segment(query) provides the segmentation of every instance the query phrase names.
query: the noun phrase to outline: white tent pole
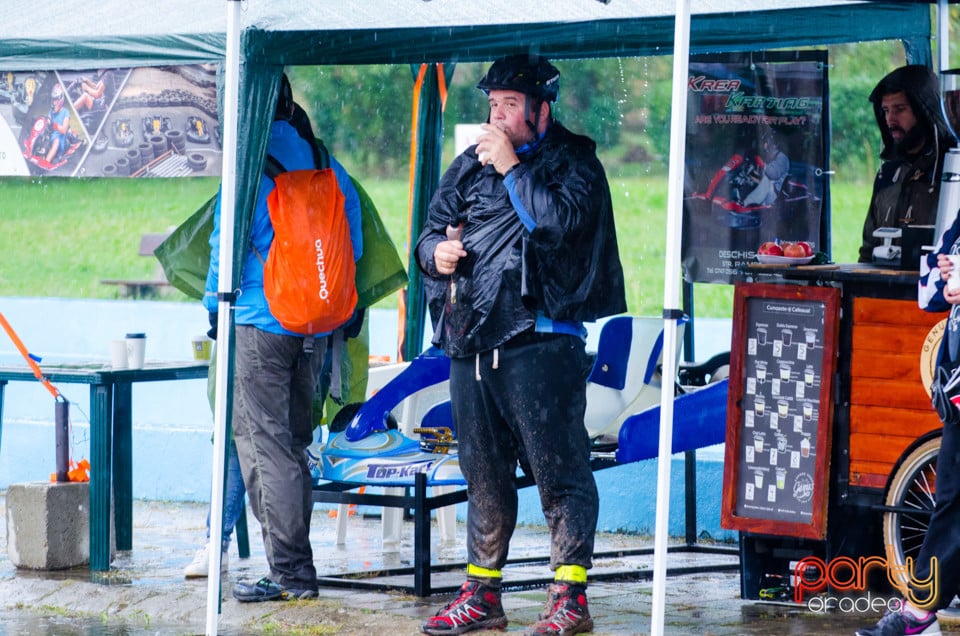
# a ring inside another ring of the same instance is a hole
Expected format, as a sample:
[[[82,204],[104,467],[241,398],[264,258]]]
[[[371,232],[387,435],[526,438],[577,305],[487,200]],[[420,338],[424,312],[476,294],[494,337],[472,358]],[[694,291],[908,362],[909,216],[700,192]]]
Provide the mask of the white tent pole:
[[[217,335],[216,382],[210,510],[209,563],[207,593],[206,636],[215,636],[218,632],[218,624],[221,578],[220,571],[221,559],[222,525],[227,393],[229,366],[231,304],[226,298],[232,290],[235,205],[236,201],[239,87],[240,29],[240,0],[227,0],[227,15],[223,123],[223,141],[218,291],[219,295]]]
[[[938,0],[937,5],[937,34],[938,64],[935,69],[939,75],[944,71],[949,69],[949,9],[947,0]]]
[[[677,349],[677,316],[680,312],[675,307],[680,295],[680,250],[685,152],[685,131],[687,104],[687,85],[690,27],[690,0],[676,0],[676,7],[672,91],[670,156],[668,179],[667,226],[664,284],[664,329],[660,418],[655,533],[653,592],[651,618],[651,636],[661,636],[664,628],[667,542],[669,537],[669,506],[672,453],[674,386],[673,378],[677,375],[677,361],[674,353]]]

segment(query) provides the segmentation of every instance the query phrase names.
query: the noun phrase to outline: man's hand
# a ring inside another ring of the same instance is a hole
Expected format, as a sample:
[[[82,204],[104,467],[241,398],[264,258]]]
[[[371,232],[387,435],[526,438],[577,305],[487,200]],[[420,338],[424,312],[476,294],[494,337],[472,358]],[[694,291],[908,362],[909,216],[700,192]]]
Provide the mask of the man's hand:
[[[485,166],[491,164],[501,175],[505,175],[509,170],[519,162],[512,143],[505,132],[493,124],[484,124],[480,126],[484,132],[479,135],[476,150],[480,163]]]
[[[456,269],[459,259],[464,257],[468,254],[464,249],[461,239],[462,235],[462,223],[456,227],[448,225],[446,231],[447,240],[438,243],[435,249],[434,256],[435,264],[439,273],[445,275],[453,274]]]
[[[940,274],[941,280],[947,282],[954,268],[954,262],[946,255],[942,254],[938,254],[937,259],[937,264]],[[944,299],[951,304],[960,304],[960,289],[955,290],[951,290],[948,284],[943,289]]]

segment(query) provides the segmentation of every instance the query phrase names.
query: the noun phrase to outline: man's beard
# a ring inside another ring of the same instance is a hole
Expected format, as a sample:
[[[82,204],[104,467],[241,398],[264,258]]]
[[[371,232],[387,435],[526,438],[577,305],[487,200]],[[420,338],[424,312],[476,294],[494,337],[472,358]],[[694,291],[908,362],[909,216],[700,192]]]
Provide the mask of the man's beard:
[[[918,124],[906,132],[901,140],[898,141],[894,140],[893,150],[896,157],[908,157],[918,154],[923,148],[926,138],[922,125]]]

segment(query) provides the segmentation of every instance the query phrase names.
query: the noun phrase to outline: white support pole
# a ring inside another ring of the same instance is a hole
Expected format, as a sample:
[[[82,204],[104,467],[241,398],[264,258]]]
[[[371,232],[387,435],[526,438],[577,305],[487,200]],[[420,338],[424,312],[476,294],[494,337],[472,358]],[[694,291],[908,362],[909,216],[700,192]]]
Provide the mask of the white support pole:
[[[949,39],[949,9],[948,0],[937,0],[937,38],[938,64],[936,70],[938,75],[950,68],[949,55],[950,42]]]
[[[217,364],[210,508],[209,566],[207,583],[206,636],[215,636],[218,632],[218,621],[220,606],[222,525],[227,394],[230,341],[230,302],[223,299],[232,289],[234,232],[237,174],[237,156],[240,48],[240,0],[227,0],[227,14],[223,125],[223,141],[218,293],[221,299],[218,306],[217,345]]]
[[[685,131],[687,104],[687,82],[689,55],[690,11],[689,0],[676,0],[672,93],[670,157],[668,179],[667,226],[664,284],[664,333],[663,352],[677,351],[677,319],[669,314],[680,298],[680,251],[685,153]],[[665,608],[665,584],[667,545],[669,537],[669,506],[673,427],[674,378],[677,374],[677,361],[674,355],[664,355],[662,376],[656,507],[653,590],[651,620],[651,636],[663,635]]]

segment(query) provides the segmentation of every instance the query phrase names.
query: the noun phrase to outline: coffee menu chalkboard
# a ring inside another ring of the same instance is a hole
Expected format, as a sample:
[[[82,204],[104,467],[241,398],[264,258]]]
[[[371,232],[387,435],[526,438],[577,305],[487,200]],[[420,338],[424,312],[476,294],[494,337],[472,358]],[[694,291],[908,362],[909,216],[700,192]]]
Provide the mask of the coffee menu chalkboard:
[[[824,537],[830,445],[831,389],[837,336],[839,293],[836,289],[794,285],[741,284],[736,286],[724,476],[724,498],[721,523],[725,528],[818,539]]]

